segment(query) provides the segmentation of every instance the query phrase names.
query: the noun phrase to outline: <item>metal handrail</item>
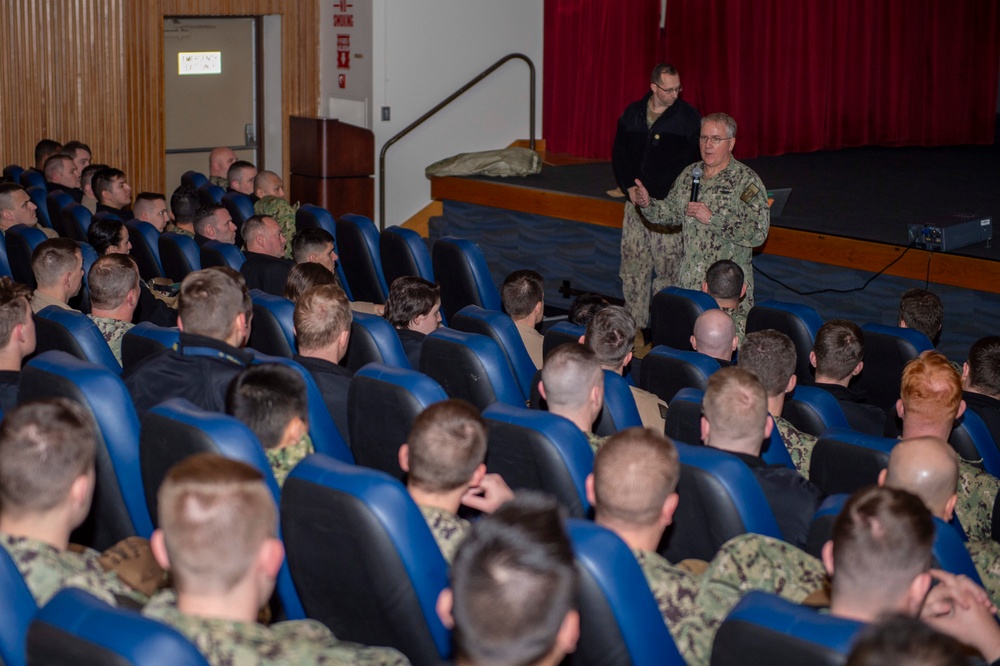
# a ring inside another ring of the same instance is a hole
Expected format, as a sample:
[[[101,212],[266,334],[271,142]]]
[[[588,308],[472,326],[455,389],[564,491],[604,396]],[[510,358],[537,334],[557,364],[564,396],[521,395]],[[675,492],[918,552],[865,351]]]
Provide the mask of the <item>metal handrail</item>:
[[[385,159],[387,150],[399,140],[423,123],[508,61],[515,59],[523,60],[529,66],[530,80],[530,95],[529,99],[530,113],[529,134],[530,148],[535,149],[535,67],[531,59],[522,53],[512,53],[502,58],[485,70],[394,136],[385,143],[380,151],[379,164],[379,225],[380,231],[384,231],[386,222],[385,209]]]

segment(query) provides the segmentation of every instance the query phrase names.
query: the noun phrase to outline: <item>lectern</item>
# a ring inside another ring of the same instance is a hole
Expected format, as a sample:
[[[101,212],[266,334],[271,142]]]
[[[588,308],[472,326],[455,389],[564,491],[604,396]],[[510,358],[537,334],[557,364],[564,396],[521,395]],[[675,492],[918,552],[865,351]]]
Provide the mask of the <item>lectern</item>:
[[[370,130],[333,119],[296,116],[290,116],[290,200],[323,206],[335,217],[350,213],[359,214],[374,218],[374,133]]]

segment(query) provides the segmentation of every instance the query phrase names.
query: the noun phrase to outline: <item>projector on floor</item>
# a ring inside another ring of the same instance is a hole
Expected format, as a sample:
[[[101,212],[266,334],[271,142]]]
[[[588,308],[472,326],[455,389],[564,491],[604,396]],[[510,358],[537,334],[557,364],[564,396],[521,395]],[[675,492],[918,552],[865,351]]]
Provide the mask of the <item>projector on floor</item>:
[[[933,251],[948,252],[989,240],[992,236],[992,224],[991,217],[964,213],[954,213],[928,218],[916,223],[908,223],[908,240],[918,248]]]

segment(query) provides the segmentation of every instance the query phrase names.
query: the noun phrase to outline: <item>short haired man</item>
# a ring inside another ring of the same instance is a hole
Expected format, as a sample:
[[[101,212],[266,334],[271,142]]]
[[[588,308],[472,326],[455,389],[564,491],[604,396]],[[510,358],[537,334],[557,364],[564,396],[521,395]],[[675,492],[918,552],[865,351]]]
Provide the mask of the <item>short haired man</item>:
[[[437,329],[441,322],[440,308],[441,304],[440,290],[437,285],[417,276],[402,276],[394,280],[390,286],[390,292],[387,298],[383,315],[395,329],[408,360],[413,369],[419,370],[422,345],[427,335]]]
[[[403,656],[390,648],[370,648],[338,641],[326,627],[313,620],[284,621],[265,626],[257,623],[258,610],[269,601],[284,557],[284,546],[277,536],[277,507],[259,472],[244,463],[210,454],[196,454],[175,465],[168,473],[158,492],[159,526],[150,540],[155,557],[174,577],[174,590],[156,594],[142,613],[174,627],[191,640],[212,664],[228,664],[246,661],[264,665],[345,663],[400,665],[408,663]]]
[[[254,193],[258,199],[262,199],[268,196],[274,196],[280,198],[285,198],[285,192],[282,179],[279,175],[272,171],[266,170],[261,170],[256,174],[253,185],[254,189]]]
[[[572,551],[557,504],[551,497],[525,493],[504,505],[493,514],[476,521],[457,553],[450,575],[451,587],[443,592],[438,602],[438,613],[445,625],[452,628],[457,664],[461,666],[484,666],[496,664],[522,664],[526,666],[554,666],[561,663],[566,655],[575,651],[580,630],[576,599],[579,582]]]
[[[399,449],[399,465],[407,475],[407,489],[422,513],[443,555],[449,564],[453,561],[455,552],[467,534],[470,523],[456,514],[463,505],[490,514],[513,497],[513,492],[498,474],[486,474],[487,428],[477,409],[463,400],[451,399],[432,404],[415,419],[407,440]]]
[[[243,160],[238,160],[229,167],[227,174],[227,192],[236,192],[246,195],[251,198],[253,203],[257,200],[254,194],[254,187],[253,182],[257,173],[257,168],[253,163]]]
[[[816,386],[828,392],[838,401],[851,428],[867,434],[880,436],[885,432],[886,414],[880,407],[867,403],[864,390],[859,386],[851,386],[851,381],[863,370],[864,338],[862,330],[853,322],[841,319],[833,319],[826,322],[817,332],[813,350],[810,354],[810,361],[816,370]]]
[[[986,336],[976,341],[969,350],[968,360],[964,363],[962,372],[963,396],[968,408],[981,417],[996,441],[1000,442],[1000,336]]]
[[[17,405],[18,399],[19,374],[24,358],[34,352],[36,344],[35,328],[30,305],[31,291],[29,287],[15,282],[9,277],[0,277],[0,413],[7,414]]]
[[[632,359],[636,332],[636,321],[626,308],[619,306],[609,306],[596,313],[587,326],[583,340],[583,344],[593,351],[603,369],[617,374],[621,376]],[[663,432],[667,409],[667,405],[655,395],[635,386],[629,386],[643,425],[659,432]]]
[[[209,204],[196,209],[193,220],[194,237],[199,246],[202,246],[210,240],[214,240],[225,243],[235,244],[236,238],[236,226],[233,222],[232,217],[226,207],[220,204]]]
[[[98,202],[97,212],[106,212],[119,216],[123,221],[131,219],[131,187],[124,172],[118,169],[110,167],[97,172],[92,179],[92,189]]]
[[[635,197],[637,180],[642,180],[657,199],[665,198],[675,180],[683,169],[698,159],[699,112],[680,97],[682,89],[678,71],[671,64],[659,63],[651,70],[649,90],[641,99],[629,105],[619,118],[612,153],[612,165],[619,190],[628,195],[622,227],[621,260],[620,273],[626,305],[641,328],[648,326],[651,293],[677,283],[683,248],[681,234],[676,230],[665,230],[649,224],[638,207]]]
[[[544,285],[542,275],[532,270],[518,270],[508,274],[501,287],[501,297],[504,310],[513,321],[528,353],[536,368],[541,369],[543,362],[543,337],[535,328],[543,320],[544,302]]]
[[[62,150],[62,146],[59,142],[49,139],[42,139],[36,145],[34,151],[34,165],[32,168],[40,173],[44,171],[45,162],[52,156],[58,153]]]
[[[604,399],[604,372],[594,350],[579,343],[564,343],[554,349],[546,356],[538,388],[542,398],[546,400],[548,411],[568,419],[585,434],[593,451],[597,451],[606,439],[593,433],[593,424],[601,413]]]
[[[926,351],[904,367],[901,384],[901,394],[895,408],[902,421],[902,439],[927,436],[949,440],[956,419],[964,413],[966,406],[962,398],[961,378],[948,359],[938,352]],[[1000,494],[1000,480],[963,460],[959,461],[959,488],[956,512],[969,539],[982,540],[991,538],[994,507]]]
[[[254,215],[245,221],[240,231],[245,244],[245,260],[239,270],[246,280],[249,289],[258,289],[276,296],[282,296],[289,271],[294,264],[292,260],[284,258],[285,238],[281,228],[273,217],[262,215]]]
[[[40,607],[64,587],[78,587],[114,605],[127,598],[135,605],[145,602],[145,596],[131,589],[114,574],[106,572],[95,551],[79,547],[68,549],[71,531],[83,523],[89,513],[94,490],[97,437],[91,417],[77,403],[59,398],[22,404],[5,415],[0,427],[0,544],[9,554]]]
[[[884,617],[863,631],[856,640],[845,666],[885,666],[889,664],[897,664],[901,666],[968,666],[969,662],[964,646],[952,637],[937,631],[918,619],[900,614],[891,614]]]
[[[45,233],[47,237],[52,238],[57,236],[56,232],[39,224],[37,220],[37,207],[23,187],[14,183],[0,183],[0,233],[6,234],[8,229],[19,224],[38,229]]]
[[[741,312],[740,304],[746,293],[747,287],[744,277],[743,269],[734,261],[727,259],[720,259],[712,264],[706,272],[705,280],[701,286],[701,291],[713,297],[719,307],[733,318],[740,342],[745,335],[746,323],[746,314]]]
[[[708,309],[696,319],[690,341],[693,349],[714,359],[723,367],[731,365],[732,357],[737,348],[740,339],[733,318],[721,309]]]
[[[76,310],[68,305],[69,299],[77,295],[81,289],[83,278],[83,260],[80,246],[73,240],[66,238],[53,238],[40,243],[33,251],[31,261],[32,269],[37,285],[31,300],[32,310],[36,313],[49,305],[69,310]]]
[[[262,197],[254,203],[254,215],[267,216],[273,218],[278,224],[282,231],[285,241],[283,249],[283,256],[288,259],[292,259],[293,255],[292,246],[292,240],[296,232],[296,217],[298,209],[298,204],[293,205],[283,198],[271,195]]]
[[[594,316],[602,309],[611,305],[604,297],[599,294],[593,293],[579,295],[571,304],[567,314],[567,321],[573,325],[586,327]]]
[[[781,416],[786,395],[794,389],[797,379],[794,373],[797,360],[794,344],[788,336],[773,329],[748,333],[739,348],[738,366],[755,374],[768,394],[768,410],[774,421],[796,468],[807,479],[812,452],[817,440],[815,436],[799,431]]]
[[[122,341],[125,334],[133,327],[132,319],[140,298],[140,279],[137,264],[128,254],[110,253],[97,258],[90,270],[88,280],[91,302],[91,312],[88,316],[97,326],[118,362],[122,364]]]
[[[143,192],[136,196],[132,211],[134,219],[150,223],[159,233],[163,233],[170,221],[170,213],[167,208],[167,203],[163,193]]]
[[[166,231],[183,234],[195,238],[194,219],[200,204],[196,190],[186,185],[181,185],[171,194],[170,205],[172,220],[167,226]]]
[[[172,397],[184,397],[202,409],[224,412],[226,391],[232,379],[251,362],[252,356],[242,350],[249,332],[249,317],[244,300],[244,287],[225,270],[204,269],[188,274],[181,284],[178,301],[178,327],[181,332],[176,349],[166,349],[148,358],[127,371],[123,377],[140,418],[150,408]]]
[[[339,258],[335,248],[335,240],[329,232],[321,228],[309,228],[298,231],[294,236],[292,242],[292,249],[293,259],[296,264],[307,263],[307,262],[320,264],[326,268],[332,273],[336,274],[336,262]]]
[[[701,437],[706,446],[729,452],[745,463],[754,474],[774,515],[785,540],[799,547],[804,546],[812,517],[825,495],[821,490],[794,470],[779,465],[769,466],[760,458],[764,439],[770,437],[773,425],[768,412],[767,394],[757,377],[744,369],[732,367],[721,369],[710,376],[702,404]]]
[[[237,161],[237,155],[233,149],[226,147],[216,147],[211,150],[209,157],[209,181],[213,184],[223,188],[228,187],[228,170],[231,165]]]
[[[81,188],[80,173],[73,159],[67,155],[61,153],[52,156],[45,162],[44,175],[46,182],[46,188],[49,193],[60,191],[70,194],[78,204],[82,201],[83,192]]]
[[[296,369],[278,364],[270,363],[248,367],[232,380],[226,395],[226,412],[241,421],[253,431],[262,445],[273,474],[279,487],[283,485],[288,475],[300,461],[315,452],[308,430],[308,401],[306,384],[302,376]]]
[[[913,288],[904,292],[901,297],[899,308],[898,326],[904,328],[910,328],[925,334],[932,344],[937,345],[943,323],[944,311],[942,301],[935,293],[919,288]]]
[[[91,164],[92,158],[92,151],[88,145],[76,140],[65,143],[62,149],[62,153],[72,158],[78,170],[81,174],[85,168]]]
[[[90,164],[81,170],[81,187],[82,193],[81,204],[85,206],[92,214],[96,213],[98,202],[94,194],[92,185],[94,176],[100,171],[107,168],[107,165],[99,164]]]
[[[330,284],[312,287],[303,293],[295,303],[293,322],[298,353],[292,358],[309,371],[319,388],[329,412],[345,442],[350,443],[348,420],[348,390],[353,373],[339,364],[346,353],[350,339],[352,313],[349,302],[343,290],[338,286]]]

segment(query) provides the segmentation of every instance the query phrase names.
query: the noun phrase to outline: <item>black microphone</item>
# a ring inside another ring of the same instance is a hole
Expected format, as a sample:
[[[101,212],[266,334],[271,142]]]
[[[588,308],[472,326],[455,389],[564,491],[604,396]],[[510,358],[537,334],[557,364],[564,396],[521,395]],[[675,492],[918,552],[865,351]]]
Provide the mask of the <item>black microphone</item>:
[[[690,201],[695,203],[698,199],[700,184],[700,180],[703,174],[702,168],[696,167],[692,171],[692,178],[693,178],[691,190],[691,196]]]

